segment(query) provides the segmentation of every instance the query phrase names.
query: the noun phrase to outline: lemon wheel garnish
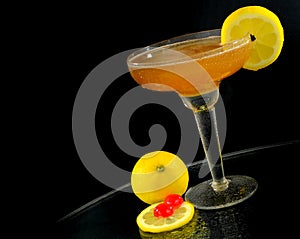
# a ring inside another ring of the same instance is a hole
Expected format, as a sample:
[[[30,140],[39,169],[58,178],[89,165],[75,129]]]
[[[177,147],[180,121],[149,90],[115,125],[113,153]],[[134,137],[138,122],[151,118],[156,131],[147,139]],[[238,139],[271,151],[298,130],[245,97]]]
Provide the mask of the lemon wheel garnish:
[[[194,206],[190,203],[185,201],[179,208],[175,210],[173,214],[170,216],[165,218],[163,217],[158,217],[154,216],[154,208],[160,203],[156,203],[149,206],[140,213],[137,217],[136,221],[140,229],[145,232],[159,233],[160,232],[170,231],[178,228],[181,227],[189,222],[193,217],[195,210],[194,211]]]
[[[276,14],[264,7],[258,6],[247,6],[238,9],[233,12],[227,17],[223,23],[221,31],[221,42],[223,43],[240,38],[250,33],[253,48],[250,57],[242,68],[255,71],[268,66],[274,62],[279,56],[283,46],[284,36],[283,28],[279,19]]]

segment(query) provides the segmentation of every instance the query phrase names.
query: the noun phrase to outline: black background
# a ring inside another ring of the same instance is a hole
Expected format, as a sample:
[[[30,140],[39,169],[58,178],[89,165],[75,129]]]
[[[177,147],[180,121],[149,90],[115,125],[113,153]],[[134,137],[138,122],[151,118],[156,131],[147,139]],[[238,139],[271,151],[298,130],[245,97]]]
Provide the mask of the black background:
[[[300,30],[300,2],[295,0],[277,1],[209,1],[200,0],[183,2],[165,1],[148,1],[133,3],[127,1],[92,4],[86,2],[77,4],[44,6],[39,9],[37,16],[33,21],[37,26],[37,31],[41,33],[37,41],[46,43],[40,45],[41,53],[49,59],[42,63],[45,75],[48,79],[46,87],[50,94],[46,96],[49,103],[46,116],[40,120],[51,120],[42,126],[41,131],[47,139],[45,158],[50,159],[40,163],[42,169],[53,165],[48,177],[51,205],[44,205],[45,209],[55,221],[73,210],[111,189],[98,181],[86,170],[77,153],[72,137],[72,109],[77,92],[85,78],[98,64],[110,57],[123,51],[143,46],[181,34],[210,29],[220,28],[226,16],[239,7],[249,5],[262,5],[273,11],[281,20],[285,33],[285,40],[282,52],[278,60],[268,67],[257,72],[242,70],[222,82],[220,90],[225,104],[227,116],[227,132],[224,153],[262,145],[299,139],[299,120],[297,90],[299,78],[298,69]],[[131,129],[138,144],[145,144],[146,131],[152,123],[161,123],[169,133],[167,142],[164,149],[176,152],[179,143],[178,122],[171,114],[158,107],[150,106],[142,109],[132,120],[136,125]],[[121,151],[114,142],[111,134],[109,117],[103,112],[96,115],[96,127],[101,145],[111,156],[113,162],[126,169],[131,169],[136,159]],[[129,75],[125,76],[107,94],[98,107],[105,105],[108,116],[113,107],[109,95],[115,100],[124,93],[124,88],[133,88],[135,84]],[[152,112],[148,120],[143,132],[144,117],[147,113]],[[198,155],[202,154],[201,147]],[[43,23],[38,26],[39,20]],[[140,137],[137,132],[142,132]]]

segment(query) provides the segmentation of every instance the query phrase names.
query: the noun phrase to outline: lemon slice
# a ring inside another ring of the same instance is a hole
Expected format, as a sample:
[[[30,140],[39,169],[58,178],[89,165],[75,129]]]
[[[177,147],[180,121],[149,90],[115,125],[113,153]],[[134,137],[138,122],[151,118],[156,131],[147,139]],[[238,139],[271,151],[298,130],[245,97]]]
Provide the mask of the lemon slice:
[[[272,64],[279,56],[283,46],[284,36],[283,28],[279,19],[276,15],[265,7],[257,6],[247,6],[238,9],[230,14],[223,23],[221,31],[221,42],[223,43],[240,38],[250,33],[252,41],[253,47],[251,54],[249,58],[243,67],[243,68],[256,71]]]
[[[159,233],[160,232],[170,231],[180,227],[186,224],[193,218],[194,212],[194,208],[193,204],[190,203],[185,201],[179,208],[174,211],[173,215],[170,216],[165,218],[163,217],[155,217],[154,214],[154,208],[160,203],[156,203],[149,206],[140,213],[137,217],[136,221],[140,229],[145,232]]]
[[[145,232],[139,229],[139,233],[141,237],[141,239],[167,239],[165,238],[172,239],[194,238],[210,238],[210,231],[209,226],[206,221],[200,214],[201,213],[197,210],[196,209],[193,218],[186,224],[179,228],[169,231],[162,232],[158,233]]]

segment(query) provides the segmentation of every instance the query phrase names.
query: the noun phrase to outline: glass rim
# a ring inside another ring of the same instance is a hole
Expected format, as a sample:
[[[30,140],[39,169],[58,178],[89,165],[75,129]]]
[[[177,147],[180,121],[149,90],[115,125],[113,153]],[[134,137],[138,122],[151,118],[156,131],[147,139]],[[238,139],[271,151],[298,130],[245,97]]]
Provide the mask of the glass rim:
[[[149,45],[144,47],[142,47],[130,54],[127,58],[127,63],[129,67],[138,68],[142,68],[166,65],[179,64],[197,60],[214,56],[218,54],[224,53],[242,46],[251,42],[251,37],[250,33],[248,33],[242,37],[237,39],[232,40],[220,45],[221,46],[198,54],[196,58],[193,58],[183,53],[179,54],[183,56],[175,59],[164,62],[160,61],[156,62],[131,62],[138,56],[144,54],[147,52],[153,51],[156,49],[160,49],[168,45],[170,45],[188,40],[193,40],[211,38],[215,37],[221,39],[221,29],[213,29],[211,30],[206,30],[184,34],[166,39]],[[175,51],[174,49],[169,51]]]

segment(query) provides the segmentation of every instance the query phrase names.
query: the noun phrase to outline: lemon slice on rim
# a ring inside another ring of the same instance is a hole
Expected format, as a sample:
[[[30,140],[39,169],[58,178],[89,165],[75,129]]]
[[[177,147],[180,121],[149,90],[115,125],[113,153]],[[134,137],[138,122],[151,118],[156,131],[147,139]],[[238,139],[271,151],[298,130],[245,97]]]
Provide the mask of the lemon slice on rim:
[[[223,43],[240,38],[250,33],[252,41],[253,47],[251,54],[249,58],[243,67],[243,68],[256,71],[272,64],[279,56],[283,46],[284,36],[283,28],[279,19],[276,14],[264,7],[258,6],[247,6],[238,9],[233,12],[227,17],[223,23],[221,31],[221,42]]]
[[[156,203],[149,206],[142,211],[137,217],[136,221],[140,229],[145,232],[159,233],[160,232],[170,231],[180,227],[188,223],[193,217],[195,211],[194,210],[194,206],[190,203],[185,201],[179,208],[175,210],[173,214],[170,216],[165,218],[163,217],[158,217],[154,216],[154,208],[160,203]]]

